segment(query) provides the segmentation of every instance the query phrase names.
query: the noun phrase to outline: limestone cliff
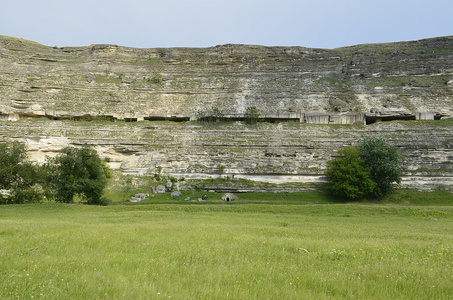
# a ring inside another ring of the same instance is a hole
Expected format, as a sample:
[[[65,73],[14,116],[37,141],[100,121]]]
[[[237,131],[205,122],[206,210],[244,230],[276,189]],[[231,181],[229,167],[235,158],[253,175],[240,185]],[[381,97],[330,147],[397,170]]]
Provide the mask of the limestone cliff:
[[[19,39],[0,36],[0,138],[26,140],[33,158],[40,161],[46,154],[54,155],[65,145],[91,144],[104,156],[111,157],[111,167],[120,168],[126,173],[153,173],[157,166],[163,167],[165,173],[188,178],[207,178],[218,175],[220,170],[227,175],[278,183],[287,182],[306,183],[322,181],[326,163],[339,147],[353,143],[362,136],[376,134],[383,135],[403,152],[404,185],[416,187],[450,186],[453,178],[453,154],[452,119],[438,120],[453,115],[453,36],[409,42],[355,46],[330,50],[295,47],[271,47],[236,45],[226,45],[209,48],[136,49],[112,45],[54,48]],[[273,123],[266,122],[253,125],[236,122],[252,106],[257,107],[262,118]],[[210,112],[213,108],[232,121],[224,123],[209,123],[190,121]],[[388,120],[401,120],[365,126],[362,124]],[[304,123],[339,124],[354,123],[363,125],[317,125]]]
[[[434,118],[453,114],[451,102],[453,91],[453,37],[447,37],[400,43],[361,45],[330,50],[298,47],[269,47],[238,45],[227,45],[204,48],[137,49],[111,45],[95,45],[87,47],[74,47],[52,48],[28,41],[0,36],[0,114],[7,116],[26,116],[77,117],[110,116],[119,119],[193,118],[199,112],[215,106],[224,114],[231,115],[243,114],[247,107],[256,106],[262,115],[349,112],[364,112],[371,118]]]

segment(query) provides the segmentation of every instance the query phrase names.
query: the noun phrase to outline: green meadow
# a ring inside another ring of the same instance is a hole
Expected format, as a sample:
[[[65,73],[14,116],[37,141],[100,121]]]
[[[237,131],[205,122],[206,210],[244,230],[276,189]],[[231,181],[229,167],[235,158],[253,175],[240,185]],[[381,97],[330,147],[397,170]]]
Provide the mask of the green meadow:
[[[103,207],[74,204],[49,203],[0,206],[0,299],[453,299],[453,206],[404,205],[380,203],[339,204],[311,193],[298,193],[290,196],[275,194],[239,195],[239,199],[231,203],[222,202],[219,195],[210,194],[210,200],[203,202],[182,200],[187,194],[172,200],[168,195],[152,197],[143,202],[134,204],[122,202]],[[193,198],[198,197],[194,192],[190,192]]]

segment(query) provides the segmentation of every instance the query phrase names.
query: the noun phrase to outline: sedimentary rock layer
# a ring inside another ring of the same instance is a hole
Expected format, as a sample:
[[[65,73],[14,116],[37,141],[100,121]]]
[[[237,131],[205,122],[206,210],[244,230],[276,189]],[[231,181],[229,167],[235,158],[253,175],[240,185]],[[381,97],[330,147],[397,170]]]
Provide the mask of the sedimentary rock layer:
[[[181,48],[139,49],[110,45],[95,45],[84,47],[49,47],[25,40],[0,36],[0,112],[4,117],[37,116],[85,118],[103,116],[129,120],[196,117],[198,112],[207,112],[213,106],[226,115],[243,114],[248,107],[256,106],[261,115],[319,113],[360,112],[376,118],[436,118],[453,114],[451,102],[453,91],[453,37],[446,37],[399,43],[362,45],[330,50],[298,47],[270,47],[239,45],[225,45],[208,48]]]
[[[177,177],[194,178],[215,178],[220,175],[276,183],[318,183],[323,181],[327,162],[341,146],[355,144],[363,136],[380,135],[399,148],[403,155],[400,162],[404,174],[403,185],[418,188],[431,188],[437,186],[451,186],[453,175],[453,119],[434,121],[398,121],[377,123],[368,126],[346,125],[316,125],[300,123],[282,123],[278,124],[262,123],[254,125],[247,125],[242,122],[219,123],[181,122],[130,122],[50,120],[45,119],[23,119],[16,122],[0,122],[0,136],[4,139],[12,139],[26,142],[33,160],[41,161],[48,155],[56,155],[63,146],[79,146],[85,143],[92,145],[103,157],[109,157],[111,168],[120,168],[125,174],[153,175],[158,167],[162,167],[164,173]]]
[[[298,47],[271,47],[236,45],[226,45],[207,48],[137,49],[111,45],[54,48],[19,39],[1,36],[0,44],[0,139],[26,141],[33,159],[43,160],[45,155],[55,155],[64,146],[88,143],[94,146],[102,156],[111,157],[111,168],[121,168],[124,173],[153,174],[159,165],[167,175],[190,178],[207,178],[225,175],[278,183],[299,182],[322,182],[327,162],[341,146],[353,144],[363,136],[382,135],[402,150],[401,165],[404,171],[404,185],[421,188],[437,186],[451,186],[453,176],[452,165],[453,154],[452,119],[442,119],[453,114],[453,36],[409,42],[355,46],[330,50]],[[192,120],[215,112],[230,120],[237,120],[251,107],[256,107],[266,122],[250,126],[238,121],[220,122],[197,122]],[[312,123],[339,124],[344,123],[363,125],[317,125]]]

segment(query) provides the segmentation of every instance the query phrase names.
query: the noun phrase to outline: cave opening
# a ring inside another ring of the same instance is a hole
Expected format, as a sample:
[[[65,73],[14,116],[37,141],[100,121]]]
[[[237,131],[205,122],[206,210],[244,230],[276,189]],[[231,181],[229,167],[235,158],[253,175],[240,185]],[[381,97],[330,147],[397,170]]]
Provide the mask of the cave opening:
[[[366,118],[366,125],[368,125],[380,122],[395,121],[400,120],[407,121],[416,120],[416,116],[414,115],[403,115],[383,116],[368,116],[368,115],[364,118]]]

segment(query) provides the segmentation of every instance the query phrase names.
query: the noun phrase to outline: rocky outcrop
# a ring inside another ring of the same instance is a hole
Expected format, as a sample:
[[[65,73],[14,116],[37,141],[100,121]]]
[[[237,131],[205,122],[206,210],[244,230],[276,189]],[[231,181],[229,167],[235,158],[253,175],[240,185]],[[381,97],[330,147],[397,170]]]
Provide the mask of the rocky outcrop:
[[[120,168],[125,174],[153,175],[160,166],[166,174],[179,178],[214,178],[225,176],[282,184],[298,184],[302,187],[323,181],[327,162],[341,146],[353,144],[362,136],[381,134],[402,150],[403,185],[421,188],[452,185],[453,174],[451,161],[453,157],[452,120],[444,118],[453,115],[453,37],[389,44],[362,45],[330,50],[298,47],[273,47],[226,45],[200,49],[179,48],[165,49],[137,49],[111,45],[97,45],[86,47],[51,48],[33,42],[0,36],[0,139],[5,140],[21,140],[27,142],[32,158],[39,161],[47,155],[55,155],[63,146],[90,144],[103,156],[109,157],[111,168]],[[262,121],[255,125],[244,125],[244,114],[248,107],[257,107]],[[201,116],[210,115],[214,110],[216,114],[212,122],[195,122]]]
[[[112,45],[99,45],[80,47],[51,48],[30,41],[0,36],[0,115],[8,119],[33,116],[38,117],[84,119],[103,117],[130,121],[151,120],[168,120],[183,121],[196,118],[198,113],[215,107],[225,115],[242,115],[248,107],[256,106],[262,116],[319,113],[320,115],[351,112],[361,112],[369,117],[368,122],[392,119],[417,119],[420,114],[428,114],[434,118],[452,115],[453,36],[401,43],[361,45],[330,50],[298,47],[271,47],[236,45],[225,45],[208,48],[137,49]]]
[[[79,146],[87,143],[93,146],[102,157],[110,157],[110,168],[119,169],[126,174],[152,176],[160,172],[177,178],[194,179],[232,178],[237,179],[248,179],[260,182],[285,185],[291,184],[291,188],[305,188],[311,184],[323,182],[327,162],[340,147],[353,144],[363,136],[382,135],[392,144],[397,146],[403,154],[400,163],[404,173],[403,186],[426,188],[441,186],[452,187],[453,177],[453,139],[451,133],[453,129],[453,119],[430,121],[425,120],[382,122],[366,126],[344,125],[328,125],[297,123],[259,123],[255,125],[247,125],[242,122],[216,123],[198,122],[136,122],[138,123],[34,119],[22,119],[16,122],[0,121],[0,136],[4,139],[12,139],[26,142],[32,159],[43,160],[46,155],[53,156],[64,146]],[[237,186],[225,186],[224,191],[247,190],[247,187]],[[162,185],[163,192],[167,189]],[[265,186],[259,189],[266,190]]]

